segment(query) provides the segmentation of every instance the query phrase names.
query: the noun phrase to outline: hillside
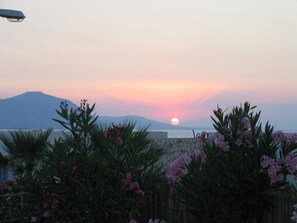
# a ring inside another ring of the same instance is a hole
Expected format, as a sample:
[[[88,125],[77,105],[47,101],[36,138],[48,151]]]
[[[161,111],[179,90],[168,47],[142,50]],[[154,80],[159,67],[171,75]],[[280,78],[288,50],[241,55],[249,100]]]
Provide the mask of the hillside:
[[[27,92],[25,93],[11,98],[5,99],[0,99],[0,129],[45,129],[50,127],[53,128],[57,128],[60,126],[51,119],[53,118],[58,118],[56,111],[59,107],[61,102],[66,101],[69,105],[69,107],[78,107],[70,101],[66,99],[56,97],[45,94],[41,92]]]

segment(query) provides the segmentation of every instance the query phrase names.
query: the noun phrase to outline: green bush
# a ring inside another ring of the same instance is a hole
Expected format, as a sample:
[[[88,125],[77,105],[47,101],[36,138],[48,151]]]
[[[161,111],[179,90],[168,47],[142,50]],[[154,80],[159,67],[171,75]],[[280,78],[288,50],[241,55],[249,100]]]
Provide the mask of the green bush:
[[[192,214],[197,217],[196,222],[207,223],[236,223],[240,222],[245,223],[260,223],[264,212],[271,209],[273,205],[273,198],[278,193],[284,192],[288,183],[285,176],[296,174],[297,157],[291,152],[297,148],[296,139],[288,139],[282,132],[273,132],[273,128],[267,123],[263,130],[260,121],[260,112],[254,112],[254,107],[250,107],[250,103],[245,103],[243,106],[235,107],[228,113],[219,108],[215,110],[213,120],[216,133],[202,133],[198,138],[198,144],[200,148],[190,156],[183,156],[179,158],[170,165],[167,175],[169,182],[173,183]]]
[[[97,125],[97,117],[93,112],[96,105],[90,106],[84,99],[78,109],[70,109],[65,102],[61,104],[60,110],[57,111],[61,118],[57,120],[66,130],[63,137],[50,145],[49,149],[45,149],[38,166],[32,174],[16,175],[15,187],[22,202],[21,206],[14,210],[21,222],[109,222],[126,223],[131,219],[140,219],[140,212],[145,204],[145,196],[151,192],[163,179],[162,167],[159,161],[162,151],[151,144],[147,136],[147,127],[140,128],[135,131],[135,123],[129,122],[119,125],[112,124],[106,127]]]
[[[44,156],[44,153],[48,147],[48,138],[52,131],[50,128],[49,130],[45,131],[21,131],[11,132],[7,135],[1,134],[0,139],[3,142],[4,146],[3,148],[8,155],[9,156],[5,158],[8,160],[8,164],[12,169],[15,175],[31,174],[37,168],[39,168],[39,164]]]

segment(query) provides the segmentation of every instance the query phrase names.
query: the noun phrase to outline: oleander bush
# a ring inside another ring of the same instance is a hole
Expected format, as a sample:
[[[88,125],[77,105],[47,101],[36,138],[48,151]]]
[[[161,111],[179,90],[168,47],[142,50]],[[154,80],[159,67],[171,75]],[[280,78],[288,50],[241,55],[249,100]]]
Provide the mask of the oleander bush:
[[[260,122],[260,112],[254,112],[255,107],[251,107],[248,102],[243,105],[233,108],[231,112],[224,111],[220,108],[214,110],[213,123],[217,132],[213,133],[201,133],[197,139],[199,147],[192,155],[184,155],[175,160],[169,167],[167,174],[167,179],[178,191],[188,208],[190,213],[197,217],[195,222],[208,223],[261,223],[264,212],[270,210],[273,206],[273,198],[279,193],[283,193],[291,187],[287,179],[289,175],[296,175],[297,158],[295,152],[297,146],[296,137],[287,137],[281,132],[274,132],[273,127],[267,122],[264,127]]]
[[[109,222],[126,223],[130,221],[140,219],[140,212],[145,204],[145,196],[155,189],[164,179],[163,169],[159,161],[162,151],[151,144],[147,136],[147,127],[141,127],[135,131],[136,123],[128,122],[121,125],[112,124],[108,126],[101,126],[97,124],[97,116],[94,112],[95,105],[90,106],[86,100],[82,100],[80,107],[76,109],[70,109],[66,103],[62,103],[58,112],[61,118],[56,120],[65,129],[64,137],[52,143],[39,144],[41,153],[35,156],[33,168],[31,164],[28,171],[15,172],[15,181],[8,187],[1,189],[0,208],[0,219],[9,219],[13,222]],[[22,162],[22,167],[26,167],[27,162]],[[8,149],[12,144],[7,144]],[[15,142],[14,137],[10,140]]]

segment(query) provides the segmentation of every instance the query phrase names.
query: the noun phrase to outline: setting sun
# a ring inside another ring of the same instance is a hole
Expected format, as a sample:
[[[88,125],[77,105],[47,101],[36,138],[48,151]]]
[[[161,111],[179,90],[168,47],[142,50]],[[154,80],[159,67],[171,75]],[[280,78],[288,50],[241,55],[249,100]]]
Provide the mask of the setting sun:
[[[172,118],[171,120],[171,124],[177,126],[175,125],[179,125],[179,119],[177,118]]]

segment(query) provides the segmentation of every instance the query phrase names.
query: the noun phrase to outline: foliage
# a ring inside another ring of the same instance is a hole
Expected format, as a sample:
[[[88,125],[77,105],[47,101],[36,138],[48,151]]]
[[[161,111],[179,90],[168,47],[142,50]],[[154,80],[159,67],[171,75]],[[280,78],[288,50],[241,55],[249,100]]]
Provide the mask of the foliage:
[[[197,217],[197,222],[209,223],[222,222],[232,223],[233,222],[260,223],[264,212],[273,206],[273,199],[276,194],[284,191],[287,184],[286,176],[292,174],[296,174],[297,159],[292,151],[297,148],[296,140],[286,138],[284,134],[280,132],[273,132],[273,128],[267,123],[263,130],[260,121],[260,112],[254,112],[255,107],[251,107],[248,102],[243,105],[238,107],[234,107],[229,114],[219,108],[215,110],[213,120],[216,133],[202,133],[198,138],[198,144],[200,148],[187,158],[187,162],[181,160],[178,164],[171,165],[167,173],[170,182],[175,178],[175,186],[180,193],[184,201],[188,206],[191,213]]]
[[[17,214],[14,210],[18,209],[19,207],[20,202],[19,197],[15,196],[15,194],[13,188],[14,182],[12,181],[7,181],[5,182],[0,182],[0,219],[4,221],[5,222],[13,222],[13,219],[19,217]]]
[[[1,134],[0,139],[3,142],[5,151],[8,155],[8,162],[9,166],[13,169],[13,172],[17,175],[27,174],[27,173],[31,174],[38,166],[48,146],[48,138],[52,131],[50,128],[49,130],[45,131],[19,131],[11,132],[7,135]]]
[[[8,158],[4,156],[3,155],[0,151],[0,168],[7,166],[8,162]]]
[[[93,112],[95,107],[95,103],[90,107],[86,99],[83,99],[78,109],[69,108],[67,102],[62,102],[60,106],[60,110],[55,110],[62,119],[52,119],[57,122],[68,131],[70,132],[70,135],[66,133],[64,134],[65,138],[64,142],[65,141],[75,147],[82,152],[82,150],[88,150],[91,145],[89,133],[97,126],[96,122],[98,118]]]
[[[61,118],[58,122],[65,128],[64,137],[51,144],[49,149],[45,150],[38,166],[30,176],[26,174],[17,175],[15,187],[22,201],[16,216],[29,222],[121,222],[126,223],[131,219],[139,219],[139,212],[145,204],[145,196],[151,192],[163,179],[162,167],[158,160],[162,154],[160,149],[151,144],[147,137],[147,128],[140,128],[135,131],[135,123],[129,122],[122,125],[112,124],[106,128],[97,124],[97,117],[94,113],[95,105],[89,106],[86,100],[82,100],[81,105],[78,109],[69,109],[67,104],[62,103],[58,112]]]

